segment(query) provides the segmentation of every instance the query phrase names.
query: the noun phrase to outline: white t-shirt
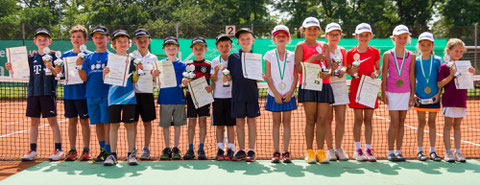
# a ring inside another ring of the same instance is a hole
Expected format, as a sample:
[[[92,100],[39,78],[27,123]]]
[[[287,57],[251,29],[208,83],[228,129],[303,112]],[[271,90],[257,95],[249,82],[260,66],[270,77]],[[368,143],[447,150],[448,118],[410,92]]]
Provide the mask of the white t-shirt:
[[[219,69],[218,73],[217,74],[217,80],[213,83],[215,83],[215,88],[213,93],[213,97],[215,98],[219,98],[223,99],[232,98],[232,87],[231,83],[229,87],[224,87],[223,84],[224,84],[223,80],[223,76],[222,69]],[[225,69],[228,65],[228,60],[226,61],[221,58],[221,56],[218,56],[212,60],[211,67],[212,65],[211,69],[210,74],[214,74],[215,70],[216,69],[214,69],[217,64],[223,63],[225,67]]]
[[[142,57],[141,56],[137,56],[138,58],[142,60],[143,70],[145,74],[144,76],[140,76],[138,81],[134,85],[135,94],[136,93],[154,93],[155,82],[151,74],[151,70],[155,69],[154,68],[155,62],[159,59],[154,55],[150,53],[149,53]],[[152,83],[152,88],[144,89],[146,88],[141,88],[139,87],[147,83]]]
[[[273,83],[276,89],[279,93],[283,95],[287,93],[290,89],[294,79],[295,56],[293,52],[286,50],[287,54],[286,59],[286,65],[284,60],[278,60],[277,62],[276,49],[274,49],[269,51],[264,55],[263,59],[269,61],[271,65],[271,74],[273,81]],[[284,76],[283,80],[281,80],[280,72],[281,70],[283,74],[284,63],[285,65],[285,69]],[[281,90],[279,87],[282,81],[285,84],[285,89]],[[273,92],[269,88],[267,91],[270,96],[274,96]]]

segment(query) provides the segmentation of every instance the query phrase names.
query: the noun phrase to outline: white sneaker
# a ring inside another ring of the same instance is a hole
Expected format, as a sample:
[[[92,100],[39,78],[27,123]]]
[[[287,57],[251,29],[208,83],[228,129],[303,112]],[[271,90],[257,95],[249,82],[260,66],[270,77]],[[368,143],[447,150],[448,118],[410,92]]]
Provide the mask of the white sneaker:
[[[135,147],[134,149],[128,157],[128,159],[127,160],[129,165],[138,165],[137,158],[136,160],[137,151]]]
[[[29,151],[23,156],[21,160],[24,161],[32,161],[37,159],[38,158],[37,153],[38,152],[34,151],[31,150]]]
[[[373,149],[372,149],[369,148],[365,150],[365,155],[368,161],[372,162],[376,162],[376,158],[373,153]]]
[[[455,162],[455,159],[453,154],[450,150],[450,152],[446,152],[446,154],[444,158],[445,161],[448,162]]]
[[[106,159],[104,162],[104,166],[112,166],[117,164],[118,162],[116,158],[113,154],[110,154]]]
[[[342,148],[339,148],[335,150],[335,154],[338,159],[338,160],[343,161],[349,160],[349,158],[348,154],[345,153]]]
[[[151,158],[151,156],[149,148],[145,148],[145,146],[142,150],[142,153],[140,157],[141,160],[150,160]]]
[[[53,153],[48,159],[51,161],[56,161],[63,160],[65,156],[64,153],[64,152],[65,151],[61,150],[56,149],[56,151],[55,149]]]
[[[336,161],[337,159],[336,154],[335,156],[335,151],[334,149],[330,149],[327,151],[327,155],[326,156],[329,161]]]
[[[458,152],[454,152],[454,155],[455,161],[460,162],[466,162],[466,159],[462,153]]]
[[[368,160],[364,154],[362,150],[363,149],[358,149],[354,152],[353,157],[354,158],[358,161],[366,161]]]

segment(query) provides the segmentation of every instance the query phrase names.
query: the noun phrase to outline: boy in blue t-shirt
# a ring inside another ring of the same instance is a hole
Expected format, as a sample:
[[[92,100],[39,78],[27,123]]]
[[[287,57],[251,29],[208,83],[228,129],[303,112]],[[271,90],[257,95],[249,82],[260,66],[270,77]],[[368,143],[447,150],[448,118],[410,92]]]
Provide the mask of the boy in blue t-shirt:
[[[89,147],[90,143],[90,133],[89,120],[86,100],[85,95],[85,83],[80,84],[64,85],[64,108],[65,112],[64,116],[68,119],[68,132],[70,144],[70,150],[67,154],[65,158],[66,161],[72,161],[76,160],[78,153],[76,147],[77,125],[79,116],[80,120],[79,121],[82,128],[83,143],[84,145],[83,151],[80,157],[80,161],[85,161],[90,159],[90,151]],[[88,39],[87,30],[84,26],[80,25],[76,25],[69,31],[71,36],[71,42],[73,46],[73,49],[63,53],[62,58],[64,61],[66,57],[76,57],[80,52],[81,54],[80,46],[85,44]],[[87,50],[82,52],[86,55],[88,55],[93,52]]]
[[[100,147],[100,154],[92,161],[99,162],[103,162],[107,157],[110,152],[109,131],[109,119],[107,99],[108,91],[108,85],[104,84],[102,77],[103,73],[103,69],[106,65],[110,53],[107,49],[107,44],[110,39],[107,28],[101,25],[94,28],[93,29],[90,35],[96,47],[96,52],[86,56],[85,59],[79,58],[77,60],[77,67],[80,78],[86,83],[86,92],[85,96],[87,101],[87,107],[90,120],[90,124],[96,126],[96,132]]]
[[[179,44],[176,38],[171,36],[164,39],[163,48],[168,58],[160,61],[163,62],[172,62],[175,72],[177,86],[173,87],[163,88],[161,87],[158,97],[158,104],[160,104],[160,127],[163,127],[164,140],[166,148],[164,149],[160,158],[162,160],[167,160],[171,159],[180,161],[181,157],[180,151],[178,147],[181,130],[181,126],[186,125],[186,117],[185,106],[186,102],[183,90],[180,86],[183,76],[181,75],[185,72],[186,64],[176,57],[179,51]],[[172,149],[170,146],[170,126],[174,125],[174,144]]]
[[[38,48],[38,52],[28,55],[28,63],[30,70],[27,101],[26,116],[30,118],[31,122],[29,136],[30,134],[30,150],[22,157],[22,161],[31,161],[37,159],[37,150],[38,128],[40,121],[40,115],[48,120],[49,124],[52,129],[55,142],[55,149],[53,153],[48,159],[52,161],[62,160],[64,156],[64,153],[61,147],[61,136],[59,127],[57,122],[56,103],[56,86],[57,82],[55,79],[56,74],[61,71],[60,66],[54,69],[53,62],[56,58],[55,53],[49,51],[48,47],[52,41],[48,29],[40,28],[35,31],[34,38],[34,43]],[[12,71],[12,64],[8,62],[6,65],[7,70]],[[50,60],[42,60],[47,58],[50,54]],[[43,53],[47,51],[51,53]]]

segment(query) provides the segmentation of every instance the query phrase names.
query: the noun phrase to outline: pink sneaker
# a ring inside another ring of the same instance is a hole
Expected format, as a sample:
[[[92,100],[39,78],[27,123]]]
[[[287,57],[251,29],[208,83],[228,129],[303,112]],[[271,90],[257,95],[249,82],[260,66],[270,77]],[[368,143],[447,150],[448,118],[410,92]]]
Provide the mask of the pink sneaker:
[[[354,158],[358,161],[366,161],[368,160],[364,154],[361,148],[359,149],[358,149],[354,152],[353,157]]]

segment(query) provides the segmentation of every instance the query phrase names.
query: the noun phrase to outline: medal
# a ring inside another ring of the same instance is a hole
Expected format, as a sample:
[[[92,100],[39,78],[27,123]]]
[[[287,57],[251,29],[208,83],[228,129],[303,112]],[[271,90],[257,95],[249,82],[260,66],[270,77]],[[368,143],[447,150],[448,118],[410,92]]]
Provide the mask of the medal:
[[[430,61],[430,68],[428,76],[426,76],[426,75],[423,63],[423,58],[422,61],[421,60],[420,65],[421,63],[422,73],[426,80],[426,86],[424,90],[424,91],[426,94],[430,94],[431,92],[431,88],[428,86],[431,74],[432,69],[433,61],[434,56],[432,55],[431,54]]]
[[[280,90],[285,90],[286,89],[286,85],[283,81],[281,82],[280,82],[278,86]]]
[[[323,50],[319,45],[318,47],[317,45],[316,50],[318,53],[319,54],[320,54],[324,51]]]
[[[431,92],[431,88],[430,87],[426,87],[424,90],[424,91],[426,94],[430,94]]]
[[[401,77],[403,70],[406,58],[407,51],[408,50],[404,49],[404,55],[402,59],[401,67],[399,69],[398,61],[397,63],[397,58],[394,50],[392,51],[396,68],[399,78],[401,78]],[[399,87],[401,87],[402,86],[404,82],[400,79],[399,79],[396,81],[396,85]]]
[[[280,78],[281,82],[279,83],[278,87],[280,90],[284,90],[286,88],[286,84],[283,81],[285,73],[285,71],[287,60],[287,52],[285,49],[284,61],[283,70],[280,69],[280,61],[278,53],[278,50],[275,50],[277,62],[279,73]]]
[[[399,78],[396,82],[396,84],[399,88],[400,87],[402,86],[404,82],[400,79]]]

